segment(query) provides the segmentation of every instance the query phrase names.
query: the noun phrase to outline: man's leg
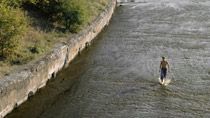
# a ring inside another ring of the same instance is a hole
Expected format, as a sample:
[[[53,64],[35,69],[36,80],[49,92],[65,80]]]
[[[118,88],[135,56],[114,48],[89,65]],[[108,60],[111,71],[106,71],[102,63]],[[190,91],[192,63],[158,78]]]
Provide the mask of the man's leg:
[[[167,73],[167,69],[163,69],[163,78],[166,78]]]
[[[162,83],[164,76],[164,72],[162,68],[161,70],[160,77]]]

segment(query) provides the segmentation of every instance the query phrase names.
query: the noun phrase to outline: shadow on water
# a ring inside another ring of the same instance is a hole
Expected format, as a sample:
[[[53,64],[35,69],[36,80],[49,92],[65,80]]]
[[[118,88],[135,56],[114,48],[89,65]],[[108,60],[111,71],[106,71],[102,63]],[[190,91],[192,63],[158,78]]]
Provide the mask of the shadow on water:
[[[5,117],[8,118],[14,118],[12,117],[19,118],[38,118],[48,109],[55,104],[59,98],[63,96],[67,93],[71,93],[72,97],[75,94],[80,83],[80,81],[79,76],[83,74],[85,70],[84,69],[85,62],[81,63],[80,64],[81,59],[79,58],[85,58],[83,57],[86,52],[87,54],[87,50],[82,52],[84,53],[79,56],[70,64],[71,68],[67,68],[62,70],[62,72],[59,72],[55,78],[53,78],[47,82],[47,86],[44,87],[39,90],[38,91],[35,95],[36,96],[31,96],[27,101],[13,111],[12,114],[9,114]],[[67,78],[66,75],[69,75]]]

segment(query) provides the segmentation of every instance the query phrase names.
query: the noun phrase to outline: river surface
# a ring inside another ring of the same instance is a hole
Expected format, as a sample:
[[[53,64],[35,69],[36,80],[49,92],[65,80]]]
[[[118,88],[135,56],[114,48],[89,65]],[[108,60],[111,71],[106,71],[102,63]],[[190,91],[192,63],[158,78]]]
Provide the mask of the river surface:
[[[132,0],[132,2],[122,3],[122,6],[118,7],[108,28],[103,31],[93,44],[74,60],[69,67],[58,74],[56,78],[50,81],[46,87],[42,89],[34,96],[6,117],[9,118],[113,118],[170,117],[203,117],[210,118],[210,1],[205,0]],[[168,77],[173,81],[167,86],[162,86],[158,83],[159,71],[159,65],[162,55],[169,61],[171,68]]]

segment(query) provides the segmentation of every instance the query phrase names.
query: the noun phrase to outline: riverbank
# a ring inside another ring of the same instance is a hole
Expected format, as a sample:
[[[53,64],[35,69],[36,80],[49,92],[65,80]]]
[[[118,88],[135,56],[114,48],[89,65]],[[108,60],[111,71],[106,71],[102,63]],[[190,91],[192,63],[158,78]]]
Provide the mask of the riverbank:
[[[10,73],[20,69],[23,65],[24,66],[29,63],[32,63],[40,59],[52,51],[52,50],[58,43],[67,42],[75,33],[79,32],[84,28],[88,27],[99,14],[104,11],[111,0],[94,0],[88,1],[82,0],[78,0],[56,1],[60,4],[54,4],[55,0],[47,2],[47,0],[41,4],[39,0],[28,0],[29,2],[20,1],[17,6],[10,5],[16,1],[8,1],[8,4],[0,2],[0,14],[3,14],[0,19],[1,24],[0,29],[1,32],[7,32],[0,34],[1,41],[0,44],[0,67],[5,67],[0,69],[0,79],[2,79],[5,75],[9,75]],[[69,26],[70,30],[66,29],[62,17],[64,13],[67,18],[72,19],[70,18],[76,19],[71,22],[71,26]],[[62,6],[63,2],[68,2],[73,5]],[[66,15],[66,12],[70,12],[70,14],[73,14],[71,18],[67,17],[72,15]],[[31,3],[31,1],[36,1],[35,3]],[[59,16],[59,19],[54,17]],[[10,33],[15,35],[10,36]],[[74,10],[76,13],[72,13]],[[2,50],[2,46],[5,47]],[[14,31],[11,29],[15,29]]]
[[[64,67],[68,65],[81,51],[90,45],[92,40],[97,36],[106,25],[108,25],[109,21],[111,18],[114,11],[116,5],[116,1],[112,0],[108,6],[106,8],[89,26],[77,34],[73,35],[65,42],[60,43],[53,49],[54,50],[39,60],[34,62],[35,63],[30,64],[15,72],[11,73],[0,80],[0,116],[3,117],[8,113],[25,101],[39,89],[46,85],[47,81],[52,78],[56,76],[56,73]]]

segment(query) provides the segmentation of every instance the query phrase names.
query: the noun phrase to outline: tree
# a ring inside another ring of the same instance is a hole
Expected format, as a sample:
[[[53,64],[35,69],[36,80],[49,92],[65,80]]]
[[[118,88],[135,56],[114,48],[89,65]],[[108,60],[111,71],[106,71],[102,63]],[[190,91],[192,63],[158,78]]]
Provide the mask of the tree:
[[[5,57],[13,53],[15,49],[18,45],[19,40],[20,40],[24,33],[26,29],[27,24],[26,20],[27,21],[23,14],[19,9],[15,9],[8,6],[2,3],[0,3],[0,55],[1,57]]]
[[[70,31],[73,32],[77,32],[77,29],[78,31],[80,25],[83,23],[84,19],[84,15],[86,10],[83,8],[85,3],[84,0],[37,0],[33,5],[41,11],[48,19],[50,21],[56,24],[58,24],[59,27],[65,27],[65,29]]]
[[[61,16],[63,24],[64,25],[66,30],[68,30],[72,32],[77,32],[79,30],[79,26],[83,23],[84,23],[85,19],[85,13],[86,15],[85,11],[86,11],[84,7],[85,5],[83,4],[85,4],[84,0],[76,0],[78,1],[72,0],[65,0],[62,5],[62,10],[63,8],[62,14],[62,18]]]

